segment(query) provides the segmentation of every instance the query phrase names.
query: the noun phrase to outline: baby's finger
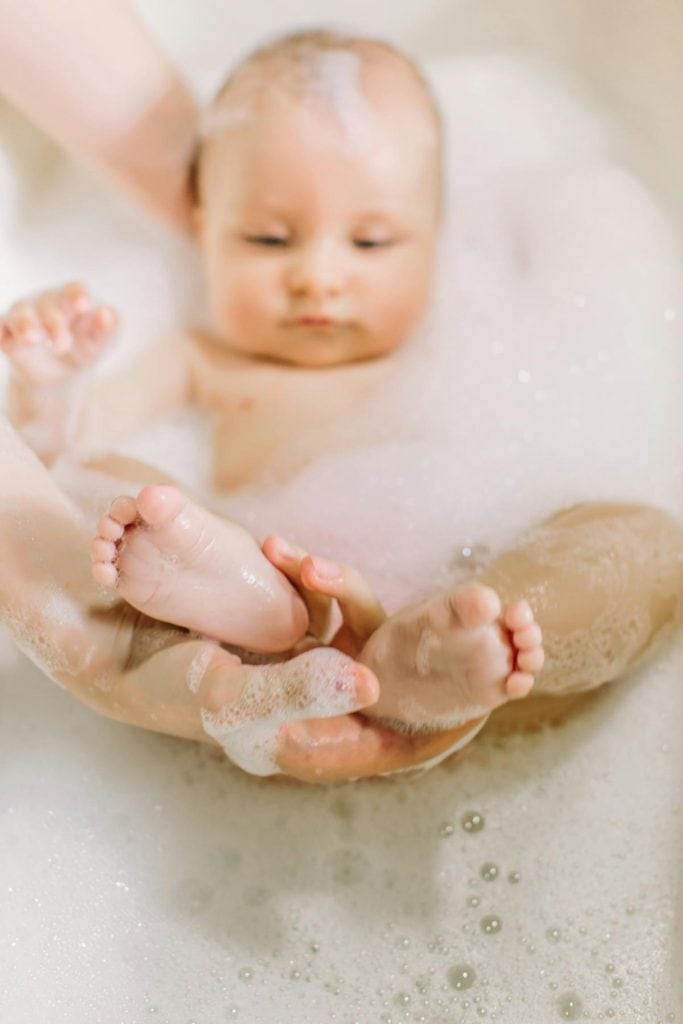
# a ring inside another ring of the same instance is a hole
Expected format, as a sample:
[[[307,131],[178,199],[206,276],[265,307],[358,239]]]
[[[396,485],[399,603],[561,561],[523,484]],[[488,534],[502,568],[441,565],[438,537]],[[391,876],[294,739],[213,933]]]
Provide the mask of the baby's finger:
[[[291,722],[281,728],[278,738],[279,742],[277,760],[279,767],[285,774],[306,782],[327,783],[387,774],[418,767],[436,757],[444,756],[472,727],[472,723],[466,723],[451,730],[437,733],[402,734],[361,715],[348,715],[332,718]]]
[[[307,553],[302,549],[278,536],[273,535],[268,537],[262,546],[262,551],[269,561],[285,575],[297,590],[306,604],[309,614],[309,634],[322,640],[327,638],[331,626],[333,606],[331,600],[316,587],[308,588],[301,578],[301,565]]]
[[[27,345],[37,345],[46,340],[46,335],[39,317],[35,308],[31,303],[24,301],[13,304],[4,320],[4,324],[11,340]]]
[[[209,706],[201,710],[204,731],[221,745],[231,760],[252,774],[267,775],[279,773],[277,755],[280,729],[287,722],[345,715],[375,702],[379,694],[379,685],[372,672],[331,648],[319,648],[288,661],[264,666],[244,666],[239,670],[241,686],[238,697],[234,699],[234,683],[229,678],[225,693],[229,698],[224,704],[220,699],[220,687],[212,686]]]
[[[301,578],[305,587],[315,589],[336,599],[342,613],[345,625],[361,647],[387,617],[381,604],[370,587],[358,571],[351,566],[338,564],[319,557],[307,556],[303,561],[301,567]]]
[[[54,350],[58,354],[62,354],[70,349],[73,344],[73,335],[70,329],[69,320],[56,297],[50,293],[38,298],[36,302],[36,310],[42,326],[50,341]]]
[[[55,292],[55,297],[63,311],[70,317],[75,317],[87,311],[90,307],[92,303],[88,292],[84,285],[78,282],[70,282]]]
[[[69,365],[74,369],[81,369],[92,364],[94,360],[100,356],[110,340],[117,321],[116,313],[106,307],[97,307],[75,317],[72,323],[72,331],[75,343],[68,355]]]
[[[109,306],[98,306],[85,311],[74,318],[74,330],[83,336],[99,336],[111,334],[118,325],[118,314]]]

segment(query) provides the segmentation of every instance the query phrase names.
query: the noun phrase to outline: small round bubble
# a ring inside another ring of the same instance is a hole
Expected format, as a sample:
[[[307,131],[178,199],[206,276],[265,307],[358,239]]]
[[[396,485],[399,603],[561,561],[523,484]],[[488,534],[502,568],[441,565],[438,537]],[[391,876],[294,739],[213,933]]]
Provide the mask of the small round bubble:
[[[468,833],[476,833],[481,831],[485,825],[485,818],[478,811],[468,811],[461,817],[461,824],[464,831]]]
[[[565,993],[558,999],[556,1004],[559,1016],[563,1019],[568,1020],[578,1020],[582,1015],[583,1009],[581,999],[574,993]]]
[[[476,979],[476,973],[473,967],[468,964],[458,964],[450,968],[448,975],[448,979],[452,987],[457,990],[465,990],[471,988]]]

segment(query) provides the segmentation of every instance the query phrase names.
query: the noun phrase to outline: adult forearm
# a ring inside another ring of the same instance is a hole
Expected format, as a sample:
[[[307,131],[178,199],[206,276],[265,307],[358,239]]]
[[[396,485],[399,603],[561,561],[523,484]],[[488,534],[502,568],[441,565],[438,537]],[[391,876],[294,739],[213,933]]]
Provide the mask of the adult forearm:
[[[87,700],[93,683],[93,698],[98,696],[96,683],[99,669],[118,662],[113,652],[121,645],[121,659],[128,641],[121,630],[113,630],[97,588],[90,575],[87,549],[88,533],[76,509],[58,487],[46,469],[22,442],[4,417],[0,416],[0,555],[0,621],[20,647],[50,676],[74,691],[79,698]]]
[[[484,581],[496,589],[504,602],[519,596],[527,598],[543,631],[546,661],[533,689],[535,694],[557,695],[591,689],[613,680],[636,663],[665,629],[675,622],[680,606],[683,571],[683,526],[669,515],[653,507],[612,503],[585,503],[558,513],[532,531],[518,546],[500,556],[484,573]]]
[[[153,212],[183,227],[189,227],[190,203],[187,187],[187,170],[196,135],[197,109],[193,98],[128,3],[109,0],[70,0],[65,5],[44,0],[6,1],[0,4],[0,90],[43,129],[84,160],[99,167]]]

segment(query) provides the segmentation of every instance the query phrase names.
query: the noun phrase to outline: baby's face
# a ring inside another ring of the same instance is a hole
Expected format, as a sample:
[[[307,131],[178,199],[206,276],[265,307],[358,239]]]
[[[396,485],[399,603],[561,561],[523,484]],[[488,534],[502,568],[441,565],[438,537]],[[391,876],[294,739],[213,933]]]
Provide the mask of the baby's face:
[[[200,215],[200,233],[214,327],[232,350],[303,366],[323,367],[386,354],[403,342],[422,314],[429,292],[438,219],[438,165],[429,126],[416,127],[414,113],[407,119],[374,116],[371,109],[364,110],[356,125],[339,124],[320,104],[282,99],[256,119],[256,125],[228,132],[206,145],[203,173],[203,205]]]

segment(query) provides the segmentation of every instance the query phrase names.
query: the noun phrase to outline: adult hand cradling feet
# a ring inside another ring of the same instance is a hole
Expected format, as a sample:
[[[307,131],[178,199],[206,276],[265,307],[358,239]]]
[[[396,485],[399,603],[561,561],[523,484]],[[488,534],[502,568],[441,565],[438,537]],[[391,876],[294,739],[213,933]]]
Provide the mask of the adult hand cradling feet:
[[[4,554],[0,562],[0,617],[18,644],[46,674],[95,711],[122,722],[196,741],[217,742],[205,730],[206,721],[213,730],[245,730],[235,741],[245,765],[264,764],[263,731],[253,730],[258,722],[268,731],[270,766],[301,778],[326,778],[325,762],[313,742],[293,741],[279,724],[294,717],[335,715],[333,732],[343,729],[343,716],[377,700],[378,685],[371,672],[336,650],[311,651],[289,661],[267,666],[242,665],[238,658],[212,641],[191,638],[186,631],[147,618],[126,602],[105,602],[88,569],[84,527],[78,512],[4,418],[0,416],[0,466],[5,483],[0,500],[0,540]],[[46,548],[35,545],[35,538],[48,531],[54,542]]]

